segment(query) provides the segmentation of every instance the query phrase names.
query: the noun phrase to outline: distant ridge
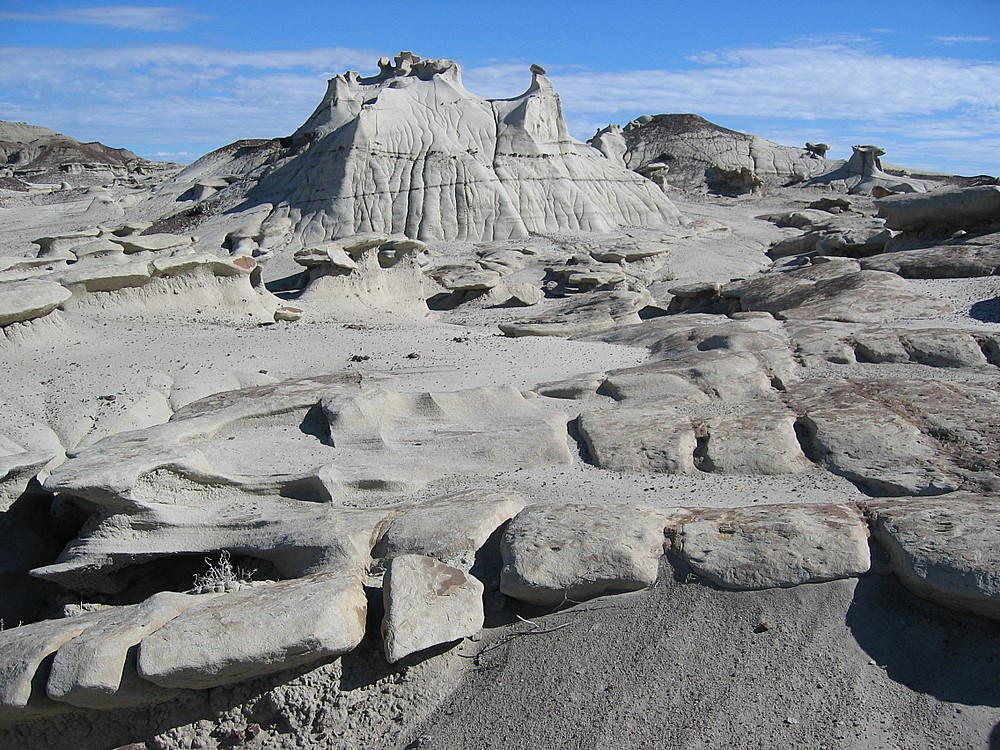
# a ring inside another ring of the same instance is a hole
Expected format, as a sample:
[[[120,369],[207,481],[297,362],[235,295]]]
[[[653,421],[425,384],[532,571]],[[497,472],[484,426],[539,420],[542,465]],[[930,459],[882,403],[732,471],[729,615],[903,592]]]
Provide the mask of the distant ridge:
[[[531,86],[518,98],[490,100],[477,96],[463,87],[459,65],[450,60],[421,58],[406,51],[392,60],[382,58],[378,76],[364,77],[353,71],[330,78],[327,94],[307,121],[290,137],[261,142],[241,142],[212,152],[188,167],[155,198],[163,204],[150,207],[153,221],[195,195],[200,217],[270,205],[269,223],[285,223],[300,243],[315,243],[365,232],[398,233],[423,240],[490,240],[526,237],[533,233],[569,230],[608,231],[625,225],[677,225],[681,216],[667,197],[653,184],[569,136],[558,96],[540,66],[531,66]]]
[[[746,193],[764,187],[778,187],[800,182],[823,172],[829,166],[823,155],[824,149],[813,150],[780,145],[763,138],[722,127],[694,114],[660,114],[638,118],[628,124],[622,131],[627,148],[625,159],[628,167],[644,174],[666,167],[663,178],[670,186],[690,190],[704,190],[726,194]]]
[[[67,183],[72,186],[90,186],[128,180],[178,167],[176,164],[151,162],[126,149],[110,147],[98,142],[83,142],[45,127],[21,122],[0,121],[0,179],[7,188],[26,189],[30,183]]]

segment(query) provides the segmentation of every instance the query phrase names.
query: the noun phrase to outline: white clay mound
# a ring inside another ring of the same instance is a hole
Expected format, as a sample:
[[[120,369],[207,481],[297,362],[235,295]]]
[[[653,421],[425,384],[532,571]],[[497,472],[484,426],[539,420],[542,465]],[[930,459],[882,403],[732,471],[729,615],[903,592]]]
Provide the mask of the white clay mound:
[[[531,233],[568,230],[607,231],[620,226],[677,224],[681,214],[654,184],[623,168],[569,135],[558,96],[541,69],[534,65],[532,83],[523,95],[507,100],[486,100],[464,89],[459,66],[451,60],[424,60],[404,52],[393,64],[383,58],[380,75],[365,78],[352,71],[332,78],[321,104],[292,137],[278,141],[242,142],[202,158],[169,183],[147,209],[158,215],[177,201],[209,197],[217,206],[247,211],[268,203],[273,209],[264,224],[291,220],[287,230],[304,245],[365,232],[399,233],[424,240],[492,240],[527,237]]]

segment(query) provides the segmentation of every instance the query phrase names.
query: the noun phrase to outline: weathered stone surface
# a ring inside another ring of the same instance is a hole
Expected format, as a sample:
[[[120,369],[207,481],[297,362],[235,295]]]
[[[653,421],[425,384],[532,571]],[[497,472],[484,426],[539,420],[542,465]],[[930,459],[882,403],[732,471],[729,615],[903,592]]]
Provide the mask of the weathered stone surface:
[[[284,577],[297,577],[333,566],[361,570],[370,564],[370,550],[400,508],[341,508],[340,501],[356,493],[410,491],[446,474],[478,475],[512,467],[538,467],[572,463],[563,415],[540,408],[513,388],[486,388],[444,393],[402,393],[377,389],[351,375],[293,381],[212,396],[182,408],[164,425],[109,437],[79,451],[48,478],[48,485],[95,503],[103,512],[64,551],[56,562],[34,570],[33,574],[82,591],[114,593],[128,585],[127,567],[178,552],[211,552],[227,548],[270,561]]]
[[[0,257],[0,283],[27,280],[46,277],[54,270],[66,268],[66,260],[55,260],[47,258],[25,257]]]
[[[858,362],[882,364],[889,363],[904,363],[910,361],[910,353],[904,345],[897,331],[883,331],[877,330],[863,331],[854,334],[850,339],[853,343],[854,353]]]
[[[60,274],[59,279],[62,284],[71,290],[80,293],[108,292],[126,288],[143,286],[149,282],[151,275],[149,261],[132,259],[124,262],[101,263],[79,262]]]
[[[576,295],[555,306],[548,308],[545,315],[530,320],[499,323],[498,327],[506,336],[569,336],[586,334],[607,330],[619,325],[640,323],[639,311],[653,301],[647,293],[624,291],[604,291],[583,295]]]
[[[304,312],[303,308],[287,305],[282,305],[275,310],[274,316],[275,322],[294,322],[300,320]]]
[[[901,250],[872,256],[862,261],[862,268],[895,273],[908,279],[955,278],[990,276],[1000,273],[1000,237],[993,235],[995,245],[965,244],[949,244],[909,250]]]
[[[759,589],[790,586],[862,575],[870,569],[868,530],[860,511],[853,505],[778,505],[743,508],[720,511],[696,511],[696,520],[684,521],[676,538],[678,552],[696,573],[727,589]]]
[[[63,259],[72,260],[76,257],[71,251],[75,248],[88,242],[100,235],[100,228],[93,227],[85,229],[58,234],[39,238],[31,241],[39,247],[38,256],[51,259]]]
[[[932,188],[936,185],[922,180],[898,177],[884,170],[879,158],[887,152],[877,145],[863,144],[853,146],[853,154],[848,161],[826,162],[832,165],[830,169],[808,180],[804,185],[808,187],[823,187],[846,192],[853,195],[877,195],[889,192],[909,193],[922,192]]]
[[[703,471],[727,474],[772,475],[801,472],[810,469],[812,465],[802,452],[794,430],[795,416],[779,403],[760,402],[753,402],[732,413],[707,417],[695,425],[697,434],[701,432],[698,468]]]
[[[538,384],[532,391],[544,397],[563,399],[583,399],[595,396],[606,379],[606,373],[601,372],[597,373],[582,373],[576,376],[562,380],[543,383]]]
[[[454,291],[483,291],[491,289],[501,281],[501,274],[496,271],[476,268],[461,267],[459,268],[447,268],[434,274],[436,279],[447,289]]]
[[[630,505],[586,506],[569,504],[555,507],[533,506],[526,509],[513,519],[505,532],[501,548],[504,564],[501,575],[501,591],[510,597],[538,605],[558,606],[568,600],[580,600],[608,593],[637,590],[653,585],[657,579],[659,559],[664,552],[664,530],[668,520],[664,513],[644,506]]]
[[[487,101],[464,88],[459,66],[451,60],[421,60],[401,54],[401,66],[386,65],[378,76],[361,78],[353,71],[334,77],[317,109],[288,141],[288,147],[269,154],[275,143],[209,157],[182,173],[152,200],[165,204],[190,186],[192,174],[210,178],[229,173],[241,178],[224,192],[245,211],[271,204],[269,218],[290,218],[294,238],[304,246],[364,232],[440,240],[501,240],[563,230],[609,231],[619,226],[678,224],[679,212],[656,186],[570,136],[557,95],[545,74],[533,72],[530,87],[519,97]]]
[[[222,431],[228,427],[254,437],[259,418],[286,415],[290,423],[298,424],[307,410],[316,406],[324,394],[332,389],[357,390],[357,379],[347,374],[308,378],[220,393],[198,400],[177,411],[167,423],[142,430],[110,436],[93,446],[78,450],[45,481],[48,488],[84,498],[101,506],[134,510],[144,508],[146,503],[157,503],[169,484],[174,495],[182,494],[184,487],[217,485],[240,486],[244,491],[256,494],[279,492],[290,483],[296,483],[306,476],[287,463],[276,465],[273,445],[262,444],[251,459],[245,446],[239,455],[224,454],[213,462],[195,444],[223,449]],[[299,450],[289,450],[285,461],[313,460],[318,454],[304,452],[307,445],[322,456],[328,447],[314,440],[310,442],[299,441]],[[155,483],[143,482],[143,478],[155,474],[160,480]],[[171,475],[177,478],[177,484],[170,481]],[[261,471],[251,470],[255,463]]]
[[[711,299],[719,296],[721,292],[721,285],[717,282],[697,282],[668,288],[668,293],[677,297],[688,299]]]
[[[393,518],[371,553],[377,558],[392,558],[403,554],[422,555],[468,570],[473,566],[476,554],[498,528],[523,509],[525,504],[521,497],[511,492],[488,490],[469,490],[440,497],[409,510]]]
[[[839,222],[829,212],[816,209],[803,209],[758,216],[758,218],[772,222],[778,227],[799,229],[812,231],[833,229],[837,227]]]
[[[378,256],[379,264],[383,267],[391,267],[408,256],[418,256],[427,250],[427,244],[417,239],[408,238],[403,235],[395,235],[378,247]]]
[[[873,517],[873,535],[889,552],[893,570],[905,586],[921,597],[960,610],[1000,619],[1000,505],[996,498],[966,493],[953,493],[944,498],[909,498],[890,501],[869,501],[868,508]]]
[[[177,276],[194,272],[202,272],[221,277],[237,277],[249,275],[258,265],[252,257],[240,256],[224,258],[208,254],[198,254],[154,259],[151,264],[154,275],[166,277]]]
[[[952,368],[975,367],[987,365],[986,358],[976,339],[968,333],[961,331],[954,331],[935,329],[904,332],[900,338],[912,361],[934,367]]]
[[[124,259],[124,252],[121,246],[105,237],[100,237],[72,248],[71,252],[80,260],[92,261],[99,259],[109,260],[116,259]]]
[[[841,228],[824,232],[817,239],[815,246],[815,251],[822,255],[856,258],[863,258],[881,253],[892,238],[892,232],[877,224],[864,226]]]
[[[330,425],[331,440],[338,449],[337,461],[331,465],[330,481],[343,488],[414,488],[445,473],[478,475],[501,467],[537,467],[571,463],[564,416],[543,410],[511,386],[494,386],[450,392],[406,393],[373,389],[358,395],[330,393],[321,402]]]
[[[357,270],[358,266],[356,261],[345,251],[341,242],[329,242],[316,246],[312,246],[296,251],[293,256],[296,263],[307,268],[327,266],[336,269],[341,269],[346,273]]]
[[[690,473],[695,470],[694,456],[697,445],[696,434],[690,420],[671,407],[644,405],[633,408],[625,405],[586,412],[580,416],[579,429],[591,459],[597,466],[610,471],[645,472],[676,474]]]
[[[139,647],[138,672],[145,679],[166,688],[207,688],[237,682],[338,656],[355,648],[364,636],[367,602],[361,580],[356,576],[331,573],[254,586],[207,600],[190,608],[144,639]]]
[[[966,487],[980,487],[983,492],[991,495],[1000,492],[1000,425],[994,416],[1000,412],[1000,378],[971,381],[956,380],[952,382],[936,380],[894,379],[875,381],[867,387],[867,396],[903,413],[919,427],[929,443],[936,444],[940,464],[950,475],[960,478]]]
[[[808,232],[784,238],[773,242],[767,252],[769,257],[777,259],[805,254],[810,254],[816,252],[816,243],[825,235],[820,231],[808,231]]]
[[[875,363],[913,363],[942,368],[974,368],[985,366],[988,362],[981,346],[975,337],[966,331],[933,328],[923,329],[873,329],[860,329],[850,336],[857,361]]]
[[[147,636],[193,605],[204,603],[208,598],[162,591],[139,604],[102,611],[100,621],[61,647],[53,660],[46,686],[48,697],[83,708],[108,709],[159,702],[171,698],[175,693],[140,678],[136,671],[136,646]]]
[[[193,243],[193,237],[164,233],[144,235],[109,236],[108,239],[120,245],[126,253],[147,252],[156,252],[186,247]]]
[[[631,368],[609,372],[600,386],[600,392],[622,402],[660,402],[673,405],[705,403],[711,401],[711,396],[685,375],[685,371],[672,362],[652,362]],[[730,381],[726,380],[735,384],[741,384],[742,380],[736,379]]]
[[[344,315],[355,317],[360,313],[364,314],[371,310],[387,310],[396,315],[404,314],[422,317],[427,315],[426,299],[429,295],[425,285],[426,279],[414,255],[407,255],[387,269],[380,264],[377,250],[369,249],[356,259],[346,258],[356,265],[356,271],[332,264],[313,265],[307,272],[307,285],[294,303],[308,310],[311,318],[325,317],[329,319],[337,319]]]
[[[805,367],[824,366],[828,363],[847,364],[862,361],[860,353],[856,352],[851,339],[852,332],[856,331],[857,327],[842,322],[807,320],[790,320],[785,323],[785,327],[795,352],[796,359]],[[862,333],[862,340],[867,341],[867,333]],[[877,347],[882,345],[876,341]]]
[[[629,167],[641,172],[646,166],[660,161],[665,153],[669,156],[666,180],[670,185],[689,190],[710,190],[727,194],[750,192],[755,184],[772,187],[797,182],[824,169],[827,162],[806,149],[783,146],[759,137],[727,129],[690,114],[662,114],[635,120],[624,129],[623,134],[629,149],[625,159]],[[756,183],[747,179],[737,180],[732,177],[742,173],[756,179]]]
[[[665,400],[671,404],[707,402],[711,400],[742,401],[761,397],[772,393],[769,375],[756,357],[748,352],[694,351],[689,357],[657,361],[631,368],[609,372],[601,391],[621,401],[644,401],[651,402]]]
[[[959,483],[947,472],[948,464],[939,453],[937,445],[916,426],[883,404],[875,394],[888,396],[892,381],[861,383],[854,381],[816,380],[797,383],[789,394],[794,407],[802,414],[801,423],[811,442],[812,459],[825,464],[830,471],[847,478],[875,494],[896,495],[932,495],[956,490]]]
[[[594,265],[592,266],[569,266],[553,269],[553,275],[567,287],[576,290],[589,290],[593,288],[612,288],[617,285],[625,283],[628,277],[622,270]]]
[[[31,279],[31,280],[0,282],[0,326],[5,326],[38,318],[47,315],[72,297],[71,292],[55,282]]]
[[[458,569],[427,556],[406,554],[397,556],[391,560],[383,580],[383,598],[385,613],[381,627],[385,657],[389,663],[395,663],[408,656],[432,647],[475,635],[481,630],[484,622],[483,585],[475,578]]]
[[[981,222],[1000,219],[1000,186],[991,185],[957,188],[941,188],[931,192],[912,195],[894,195],[877,200],[878,215],[884,218],[886,226],[892,229],[913,231],[925,228],[964,228]]]
[[[544,294],[541,288],[529,283],[525,282],[511,285],[506,289],[510,295],[509,302],[515,304],[523,306],[532,306],[541,302],[544,298]]]
[[[93,625],[100,619],[100,612],[66,619],[46,621],[0,631],[0,722],[15,721],[66,710],[67,706],[55,702],[47,697],[45,687],[49,672],[48,659],[63,645]]]
[[[613,163],[619,166],[625,167],[625,155],[628,148],[623,135],[621,126],[612,124],[598,130],[594,136],[588,140],[588,144],[594,147]]]
[[[725,288],[724,294],[738,297],[743,310],[760,310],[769,312],[781,319],[815,319],[854,322],[875,322],[899,318],[932,317],[954,313],[954,307],[947,302],[916,292],[900,277],[884,272],[859,270],[856,263],[847,260],[808,266],[799,270],[764,274]]]

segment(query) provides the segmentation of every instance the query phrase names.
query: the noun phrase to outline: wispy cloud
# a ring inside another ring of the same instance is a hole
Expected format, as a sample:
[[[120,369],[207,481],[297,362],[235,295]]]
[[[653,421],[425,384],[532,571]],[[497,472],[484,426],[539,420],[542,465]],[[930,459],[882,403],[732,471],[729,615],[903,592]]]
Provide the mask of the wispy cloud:
[[[936,36],[935,41],[947,44],[972,43],[983,43],[993,41],[992,37],[986,36]]]
[[[711,63],[692,70],[676,71],[653,70],[606,73],[596,71],[553,76],[565,101],[586,110],[615,112],[632,108],[642,111],[695,111],[730,115],[786,117],[806,120],[845,118],[859,120],[932,114],[960,107],[996,110],[1000,97],[1000,63],[970,62],[945,58],[904,58],[887,55],[866,54],[836,48],[822,49],[779,48],[738,50],[714,55]]]
[[[80,8],[55,9],[45,12],[0,12],[0,20],[30,22],[51,22],[102,26],[122,30],[147,31],[180,31],[197,22],[207,19],[205,15],[194,13],[183,8],[170,6],[140,6],[115,5]]]
[[[574,135],[583,139],[608,122],[624,123],[643,113],[691,112],[786,143],[826,140],[844,157],[853,143],[874,141],[887,148],[891,162],[905,163],[904,157],[917,157],[911,166],[970,172],[1000,172],[1000,150],[981,147],[1000,140],[1000,61],[972,61],[947,57],[923,58],[886,55],[864,45],[844,44],[842,39],[812,45],[724,50],[700,56],[682,69],[607,72],[572,66],[547,65]],[[291,51],[237,51],[185,45],[151,45],[114,49],[0,48],[0,119],[25,120],[112,145],[148,144],[150,152],[194,150],[207,142],[218,145],[241,138],[284,136],[297,128],[319,102],[330,76],[351,68],[370,75],[384,50],[332,48]],[[526,63],[503,62],[465,67],[465,85],[480,95],[497,98],[518,95],[531,83]]]

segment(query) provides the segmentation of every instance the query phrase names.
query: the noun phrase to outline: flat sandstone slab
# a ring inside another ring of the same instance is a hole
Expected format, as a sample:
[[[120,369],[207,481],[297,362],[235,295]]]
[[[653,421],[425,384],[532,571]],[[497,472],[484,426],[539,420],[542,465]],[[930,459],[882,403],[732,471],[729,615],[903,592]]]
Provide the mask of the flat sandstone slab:
[[[968,493],[953,493],[941,498],[912,498],[868,502],[868,509],[874,515],[873,534],[889,551],[894,571],[904,585],[921,597],[955,609],[1000,619],[1000,499]]]
[[[356,647],[364,637],[367,602],[361,580],[357,577],[334,574],[320,574],[243,589],[196,605],[145,639],[139,647],[138,670],[142,677],[163,687],[190,688],[207,688],[239,682],[346,653]]]
[[[639,590],[653,585],[657,580],[659,560],[664,551],[664,530],[668,522],[666,514],[642,505],[619,505],[599,507],[569,504],[560,506],[532,506],[518,514],[507,527],[501,546],[503,562],[500,589],[507,596],[533,604],[557,606],[568,600],[578,600],[610,593]]]
[[[51,312],[57,307],[71,298],[71,292],[55,282],[43,280],[25,280],[0,283],[0,327],[41,317]]]
[[[774,588],[860,576],[870,569],[867,525],[859,510],[850,505],[765,505],[721,511],[701,512],[697,520],[688,521],[681,526],[676,543],[679,552],[695,573],[727,589],[744,590]]]
[[[385,612],[381,628],[386,661],[394,663],[410,655],[432,647],[475,635],[481,630],[484,622],[483,584],[473,577],[460,570],[427,556],[417,555],[401,555],[392,559],[383,580],[383,597]]]
[[[193,605],[205,602],[207,598],[171,592],[160,592],[139,604],[102,611],[99,622],[61,647],[53,660],[46,688],[49,698],[84,708],[107,709],[157,702],[171,698],[173,692],[141,679],[136,672],[134,647],[146,637]]]

